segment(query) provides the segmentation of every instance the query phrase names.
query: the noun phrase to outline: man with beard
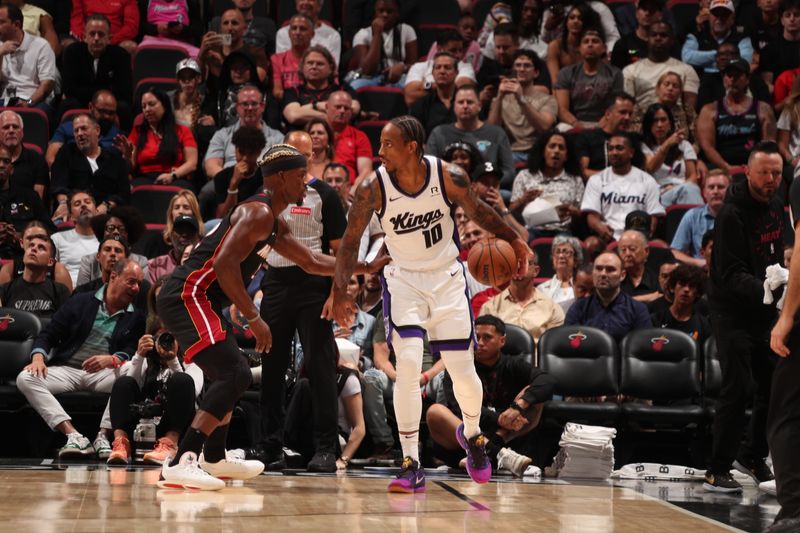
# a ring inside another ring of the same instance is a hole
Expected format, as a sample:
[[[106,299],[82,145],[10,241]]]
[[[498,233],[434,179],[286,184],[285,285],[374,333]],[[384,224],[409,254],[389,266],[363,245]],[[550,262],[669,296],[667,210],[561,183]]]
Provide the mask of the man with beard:
[[[747,180],[732,184],[715,223],[715,244],[712,249],[709,291],[712,330],[716,340],[722,373],[722,384],[712,429],[713,439],[711,460],[705,475],[704,490],[718,492],[742,492],[742,485],[730,475],[731,466],[753,478],[757,483],[772,480],[773,476],[765,461],[768,451],[766,429],[770,390],[775,357],[767,341],[770,328],[775,321],[777,294],[771,305],[763,304],[765,271],[769,265],[780,264],[783,256],[784,208],[776,193],[781,181],[783,162],[776,142],[763,142],[756,145],[750,155],[746,172]],[[745,409],[752,404],[749,427],[745,425]],[[746,428],[747,437],[743,446],[739,446]]]
[[[642,210],[651,216],[650,234],[654,233],[657,222],[656,216],[664,216],[665,211],[660,202],[660,194],[658,185],[653,177],[638,168],[634,167],[632,163],[636,148],[631,135],[624,132],[617,132],[610,137],[607,145],[609,166],[588,179],[580,210],[587,213],[587,222],[591,231],[606,241],[614,240],[620,237],[625,228],[625,219],[631,211]]]
[[[82,257],[95,252],[99,243],[91,225],[91,220],[96,214],[96,204],[91,194],[86,191],[77,190],[72,192],[66,201],[69,209],[69,219],[75,223],[75,228],[54,234],[53,239],[56,249],[56,259],[66,267],[72,279],[73,286],[77,286],[77,279]]]
[[[46,163],[40,154],[32,149],[24,147],[23,143],[24,135],[24,126],[22,118],[19,114],[13,111],[8,110],[0,113],[0,146],[4,147],[11,153],[13,165],[12,181],[17,187],[30,189],[36,191],[40,198],[44,197],[45,191],[49,185],[49,175]]]
[[[128,203],[130,196],[129,168],[127,163],[116,150],[104,148],[99,144],[101,129],[95,118],[88,113],[80,113],[72,119],[75,142],[64,145],[59,151],[52,168],[51,188],[59,207],[54,216],[63,218],[67,212],[66,200],[69,192],[76,189],[89,191],[99,204],[98,213],[106,212],[110,204]]]
[[[101,89],[93,95],[88,107],[90,113],[100,125],[101,131],[99,143],[104,149],[112,149],[114,137],[122,133],[117,124],[117,99],[109,90]],[[68,120],[62,122],[56,129],[47,147],[45,158],[48,165],[52,165],[60,148],[65,144],[74,142],[73,122]]]

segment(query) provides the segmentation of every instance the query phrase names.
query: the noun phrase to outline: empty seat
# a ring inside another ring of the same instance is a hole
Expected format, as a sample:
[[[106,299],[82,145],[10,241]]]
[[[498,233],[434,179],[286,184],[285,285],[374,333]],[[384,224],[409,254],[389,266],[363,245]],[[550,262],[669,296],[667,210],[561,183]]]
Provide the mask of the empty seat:
[[[174,78],[176,64],[180,61],[189,57],[183,48],[176,46],[158,45],[142,45],[138,47],[134,60],[133,69],[133,82],[135,86],[141,79],[157,77],[162,78]]]
[[[634,421],[661,422],[675,426],[684,426],[691,422],[702,421],[704,409],[698,404],[701,396],[700,367],[700,352],[697,342],[689,335],[677,330],[653,328],[632,331],[621,342],[621,368],[620,391],[623,395],[634,398],[653,401],[654,405],[635,402],[624,402],[622,407],[624,418]]]
[[[3,307],[0,311],[0,379],[4,384],[13,383],[19,373],[30,361],[30,353],[35,339],[41,329],[41,322],[37,316],[29,312]]]
[[[131,205],[139,210],[146,224],[164,224],[165,222],[167,209],[172,198],[176,193],[182,190],[181,187],[169,185],[141,185],[133,188],[131,192]]]
[[[402,89],[394,87],[365,87],[358,89],[358,99],[364,111],[370,111],[379,113],[379,120],[388,120],[406,114],[407,110]]]
[[[618,383],[619,369],[619,349],[613,338],[602,330],[596,328],[579,326],[563,326],[549,329],[540,337],[538,345],[538,360],[540,368],[554,377],[556,381],[555,394],[562,396],[587,400],[579,401],[551,400],[544,405],[547,416],[562,421],[588,421],[614,424],[621,413],[620,406],[614,401],[619,389]],[[593,400],[601,396],[608,396],[611,400],[602,402]]]

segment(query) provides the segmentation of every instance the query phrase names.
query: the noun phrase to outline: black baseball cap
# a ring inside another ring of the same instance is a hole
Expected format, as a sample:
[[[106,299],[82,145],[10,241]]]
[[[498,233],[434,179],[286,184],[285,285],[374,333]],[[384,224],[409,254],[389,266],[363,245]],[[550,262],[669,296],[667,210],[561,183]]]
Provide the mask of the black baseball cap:
[[[199,231],[199,225],[197,220],[194,216],[186,215],[180,215],[173,220],[173,228],[184,227],[184,228],[188,227],[195,231],[195,232]]]
[[[651,216],[646,212],[642,210],[637,210],[629,213],[625,219],[625,230],[636,230],[642,232],[649,240],[650,232]]]

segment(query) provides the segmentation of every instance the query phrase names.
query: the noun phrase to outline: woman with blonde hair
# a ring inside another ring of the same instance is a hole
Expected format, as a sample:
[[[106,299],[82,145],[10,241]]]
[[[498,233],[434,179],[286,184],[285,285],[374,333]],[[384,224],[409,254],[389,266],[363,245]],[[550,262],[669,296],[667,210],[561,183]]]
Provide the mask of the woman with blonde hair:
[[[683,92],[683,81],[680,75],[673,71],[667,71],[660,76],[656,85],[656,92],[657,102],[668,108],[673,118],[675,131],[686,131],[688,142],[694,142],[695,134],[696,113],[693,107],[684,105],[681,97]],[[642,134],[642,123],[646,110],[637,105],[632,120],[632,131]]]
[[[197,198],[193,192],[187,189],[183,189],[177,193],[171,199],[166,212],[166,225],[163,232],[163,241],[171,246],[171,236],[173,229],[173,222],[178,216],[187,215],[192,216],[197,220],[199,229],[200,236],[202,237],[204,233],[204,225]]]
[[[789,96],[785,99],[783,108],[777,122],[777,140],[780,152],[786,162],[792,166],[794,176],[798,176],[798,168],[800,165],[800,77],[796,77],[793,83]]]

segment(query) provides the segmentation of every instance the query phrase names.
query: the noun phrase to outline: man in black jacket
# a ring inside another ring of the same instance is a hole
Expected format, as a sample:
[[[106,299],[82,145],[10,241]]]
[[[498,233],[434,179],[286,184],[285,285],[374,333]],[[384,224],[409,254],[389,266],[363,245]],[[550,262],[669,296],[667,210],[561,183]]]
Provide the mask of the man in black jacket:
[[[121,46],[111,44],[110,22],[103,14],[93,14],[86,18],[84,40],[70,45],[64,50],[62,59],[63,93],[65,98],[59,109],[59,116],[69,109],[87,108],[95,92],[101,89],[109,89],[115,96],[118,103],[118,113],[123,129],[127,130],[132,120],[132,93],[133,87],[131,62],[130,55]]]
[[[95,441],[95,446],[75,429],[69,416],[55,397],[56,394],[81,390],[109,393],[118,375],[118,368],[135,353],[137,340],[144,334],[145,314],[135,310],[131,304],[138,293],[143,279],[143,271],[134,261],[125,260],[116,262],[108,283],[95,293],[88,292],[74,295],[54,314],[50,322],[35,340],[31,354],[31,361],[16,378],[17,387],[52,430],[56,430],[67,436],[67,444],[59,451],[59,457],[92,455],[111,451],[107,439],[101,433]]]
[[[716,339],[722,372],[722,386],[713,425],[712,458],[705,477],[704,489],[718,492],[742,492],[742,487],[730,474],[731,465],[760,482],[771,480],[773,476],[765,461],[768,451],[766,436],[766,422],[775,355],[771,352],[768,342],[770,329],[775,320],[775,305],[763,305],[765,272],[767,266],[781,263],[783,252],[784,208],[776,193],[780,184],[783,162],[775,142],[759,142],[750,154],[746,171],[747,181],[733,184],[728,190],[726,200],[716,217],[714,245],[711,258],[709,296],[712,330]],[[739,447],[745,424],[745,410],[752,398],[753,408],[745,446]]]
[[[552,398],[555,382],[554,378],[535,368],[521,356],[510,356],[500,353],[506,341],[506,324],[493,315],[484,315],[475,319],[475,331],[477,339],[475,354],[475,366],[483,387],[484,393],[480,419],[480,425],[492,441],[486,451],[500,469],[505,468],[520,478],[532,461],[529,457],[519,454],[510,448],[522,444],[518,439],[526,435],[538,425],[545,401]],[[452,380],[446,373],[437,403],[429,408],[426,414],[426,422],[435,443],[440,447],[438,452],[445,456],[461,448],[455,438],[456,429],[461,422],[461,412],[455,399]]]

